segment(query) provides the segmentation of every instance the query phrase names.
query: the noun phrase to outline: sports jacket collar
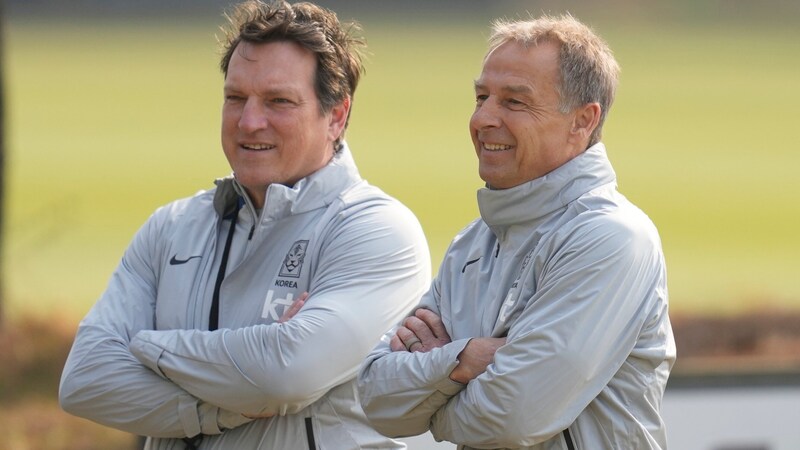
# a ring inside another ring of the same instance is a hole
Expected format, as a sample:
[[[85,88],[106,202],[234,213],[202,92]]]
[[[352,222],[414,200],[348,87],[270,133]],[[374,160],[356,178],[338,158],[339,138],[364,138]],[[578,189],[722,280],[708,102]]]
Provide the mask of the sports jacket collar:
[[[309,211],[329,205],[348,187],[362,181],[347,144],[343,142],[343,147],[336,153],[328,165],[307,177],[300,180],[292,187],[276,184],[268,186],[265,199],[264,209],[261,215],[261,220],[275,220],[292,215]],[[217,188],[214,199],[214,206],[217,213],[223,217],[233,211],[237,206],[238,198],[242,196],[250,203],[244,189],[232,175],[215,181]]]
[[[584,194],[603,185],[616,182],[616,175],[608,159],[604,145],[599,142],[562,166],[543,176],[509,189],[497,190],[482,188],[477,192],[479,209],[483,221],[497,234],[509,226],[520,223],[538,220],[564,207]]]

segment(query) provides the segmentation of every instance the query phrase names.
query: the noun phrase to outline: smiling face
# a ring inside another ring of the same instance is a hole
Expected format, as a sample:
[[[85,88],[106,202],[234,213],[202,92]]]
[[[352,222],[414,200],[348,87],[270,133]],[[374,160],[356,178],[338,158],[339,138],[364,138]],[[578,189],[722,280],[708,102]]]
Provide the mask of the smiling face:
[[[223,150],[237,180],[244,186],[257,208],[262,208],[267,187],[273,183],[291,185],[325,166],[334,154],[334,142],[342,133],[350,103],[349,98],[328,112],[322,114],[314,86],[317,61],[314,54],[295,43],[286,41],[255,44],[242,41],[231,57],[225,82],[221,137]]]
[[[559,48],[557,44],[547,42],[527,48],[512,40],[501,45],[490,53],[485,60],[481,75],[475,83],[476,107],[470,121],[470,132],[479,161],[479,175],[491,187],[497,189],[510,188],[542,176],[562,165],[586,149],[586,144],[581,138],[584,133],[576,133],[576,112],[560,113],[558,87],[560,82],[559,59]]]

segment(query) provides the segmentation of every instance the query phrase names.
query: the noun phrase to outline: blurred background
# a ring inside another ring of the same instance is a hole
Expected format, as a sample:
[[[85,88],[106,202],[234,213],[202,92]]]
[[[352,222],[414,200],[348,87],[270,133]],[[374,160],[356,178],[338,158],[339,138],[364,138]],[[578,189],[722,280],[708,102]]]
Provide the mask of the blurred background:
[[[671,308],[680,354],[676,373],[752,373],[756,369],[798,374],[800,295],[800,201],[800,182],[795,174],[800,157],[792,132],[800,116],[800,3],[787,0],[560,1],[464,0],[347,1],[319,0],[345,20],[356,19],[362,24],[369,47],[365,75],[357,92],[347,138],[363,176],[409,206],[419,217],[430,243],[435,271],[452,236],[478,215],[474,193],[482,186],[466,125],[474,105],[472,82],[478,76],[492,18],[569,12],[595,28],[608,41],[622,67],[621,83],[604,130],[604,140],[617,173],[621,191],[653,219],[660,231],[668,263]],[[0,318],[0,421],[10,432],[6,449],[123,448],[132,438],[62,414],[55,403],[58,376],[78,322],[99,295],[133,234],[158,206],[212,186],[212,181],[231,172],[219,146],[222,77],[218,69],[218,28],[229,2],[221,0],[2,0],[0,24],[3,128],[2,230]]]

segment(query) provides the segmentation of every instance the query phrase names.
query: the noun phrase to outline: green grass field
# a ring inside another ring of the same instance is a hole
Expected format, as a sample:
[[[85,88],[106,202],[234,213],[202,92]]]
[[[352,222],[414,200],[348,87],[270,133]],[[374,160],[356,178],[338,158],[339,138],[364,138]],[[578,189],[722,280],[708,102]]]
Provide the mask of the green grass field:
[[[5,73],[7,129],[6,229],[4,250],[6,306],[12,316],[31,311],[80,317],[99,295],[132,235],[157,206],[210,186],[213,179],[230,172],[219,146],[221,78],[218,72],[214,23],[177,23],[151,25],[24,23],[9,23],[5,31]],[[660,229],[668,262],[672,308],[674,312],[737,312],[760,307],[800,307],[800,236],[800,184],[794,172],[800,165],[800,155],[793,137],[800,103],[800,27],[628,26],[611,21],[596,26],[611,44],[623,68],[622,81],[603,138],[619,176],[620,190],[650,215]],[[364,176],[408,205],[418,216],[427,232],[436,268],[451,237],[477,214],[475,191],[481,186],[466,125],[473,106],[472,82],[479,72],[488,27],[484,23],[412,28],[373,21],[364,23],[370,49],[366,75],[357,93],[348,139]]]

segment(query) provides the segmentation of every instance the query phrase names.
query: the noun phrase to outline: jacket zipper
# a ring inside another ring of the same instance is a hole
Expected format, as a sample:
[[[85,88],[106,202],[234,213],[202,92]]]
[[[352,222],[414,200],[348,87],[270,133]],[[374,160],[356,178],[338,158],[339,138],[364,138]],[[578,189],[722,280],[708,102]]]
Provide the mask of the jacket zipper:
[[[314,435],[312,419],[311,417],[305,417],[305,423],[308,446],[310,450],[316,450],[315,438]]]
[[[209,314],[209,330],[214,332],[218,327],[221,284],[225,278],[228,258],[237,221],[238,213],[238,207],[231,215],[231,221],[217,276],[212,298],[212,302]]]
[[[564,437],[565,442],[567,446],[567,450],[576,450],[576,447],[569,431],[569,429],[565,429],[562,433]]]

